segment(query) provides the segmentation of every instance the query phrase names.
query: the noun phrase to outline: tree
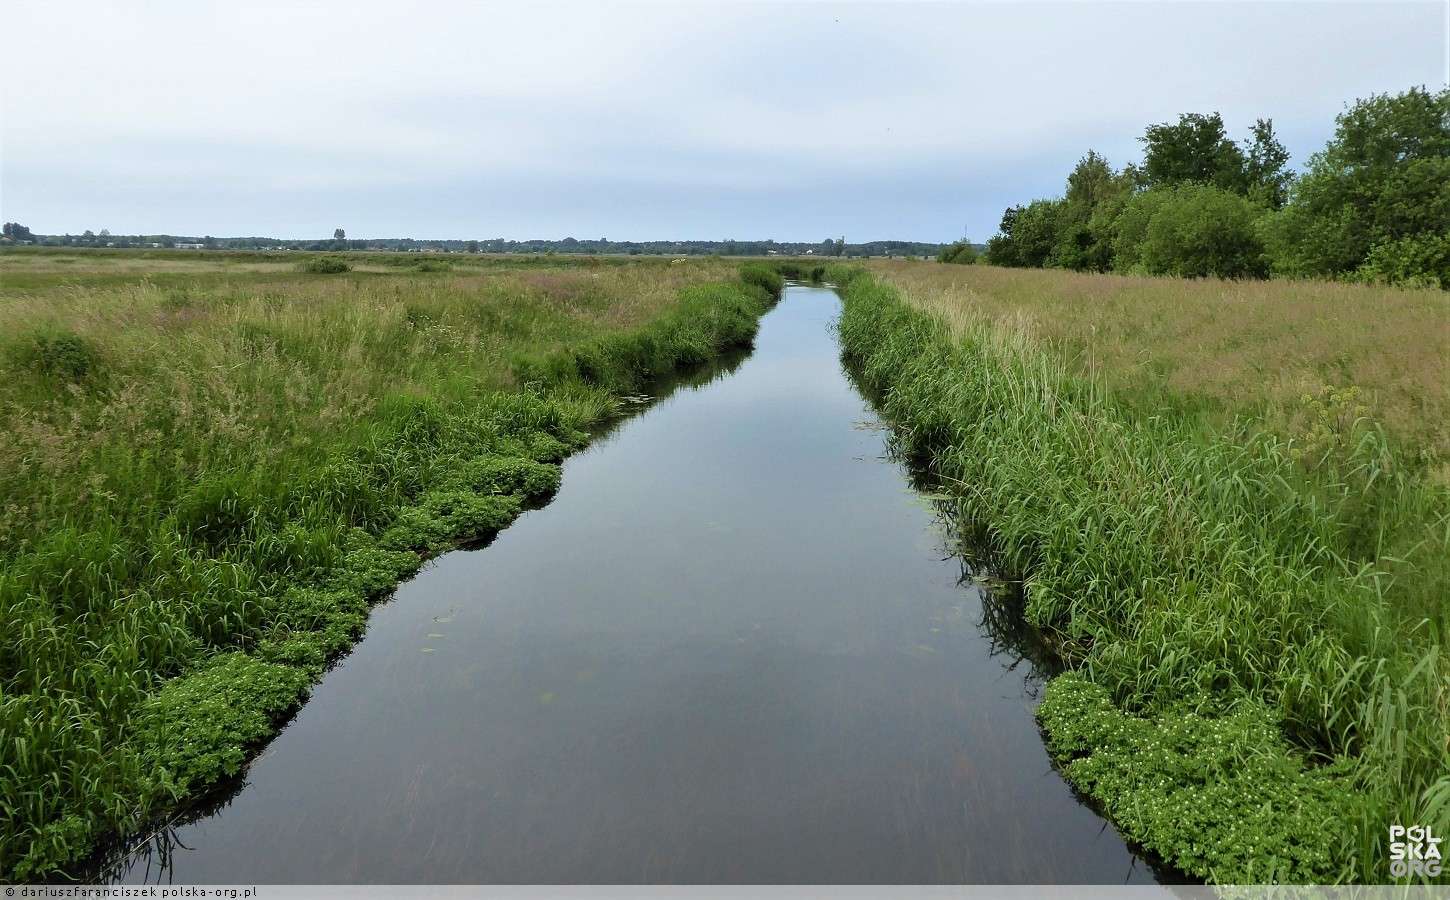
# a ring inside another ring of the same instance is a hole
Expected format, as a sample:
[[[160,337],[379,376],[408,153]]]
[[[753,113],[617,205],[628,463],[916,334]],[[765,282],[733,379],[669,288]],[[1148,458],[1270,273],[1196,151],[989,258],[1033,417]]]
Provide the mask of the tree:
[[[1268,270],[1256,223],[1264,208],[1239,194],[1206,184],[1189,184],[1146,192],[1135,199],[1124,213],[1122,258],[1148,273],[1186,277],[1216,276],[1225,278],[1262,277]]]
[[[336,241],[342,241],[346,240],[345,230],[339,226],[334,232],[333,239]]]
[[[1046,265],[1058,240],[1066,200],[1036,200],[1024,207],[1013,207],[1004,212],[1000,234],[988,241],[988,260],[994,264],[1023,267],[1041,267]]]
[[[1065,199],[1070,203],[1082,205],[1090,208],[1120,192],[1120,188],[1117,176],[1106,159],[1090,149],[1086,156],[1082,157],[1068,177]]]
[[[1171,196],[1171,187],[1143,191],[1132,195],[1124,205],[1117,219],[1115,233],[1112,243],[1113,248],[1114,268],[1120,271],[1146,271],[1142,263],[1142,250],[1148,234],[1148,227],[1153,217]]]
[[[964,239],[946,246],[937,256],[938,262],[960,264],[974,264],[978,258],[976,250],[968,240]]]
[[[1271,119],[1258,119],[1251,130],[1251,138],[1244,143],[1244,178],[1245,192],[1248,197],[1272,209],[1281,209],[1287,199],[1289,185],[1293,179],[1293,173],[1286,168],[1290,153],[1277,139],[1274,133]]]
[[[995,265],[1014,267],[1021,265],[1014,238],[1016,223],[1023,207],[1011,206],[1005,209],[999,225],[998,234],[989,239],[985,255],[988,262]]]
[[[1107,271],[1112,265],[1112,227],[1124,199],[1133,188],[1133,176],[1114,172],[1105,158],[1091,150],[1078,163],[1068,178],[1066,193],[1057,223],[1058,237],[1047,263],[1052,266],[1083,271]]]
[[[1291,186],[1287,205],[1265,224],[1264,235],[1276,274],[1332,276],[1353,273],[1375,256],[1374,267],[1361,275],[1399,281],[1416,281],[1415,265],[1431,266],[1421,273],[1426,279],[1442,277],[1433,270],[1442,255],[1439,249],[1450,219],[1450,88],[1434,93],[1418,86],[1398,95],[1376,95],[1357,101],[1337,117],[1335,133],[1323,151],[1311,157],[1302,176]]]
[[[1163,123],[1149,126],[1140,140],[1146,147],[1142,171],[1148,187],[1160,187],[1192,182],[1210,184],[1227,190],[1243,191],[1245,160],[1243,151],[1228,138],[1220,115],[1216,112],[1208,115],[1193,113],[1181,115],[1176,124]]]
[[[8,239],[17,242],[34,240],[34,236],[29,228],[16,222],[7,222],[3,224],[3,236]]]
[[[465,244],[467,252],[477,254],[480,250],[480,243],[476,240],[470,240]]]

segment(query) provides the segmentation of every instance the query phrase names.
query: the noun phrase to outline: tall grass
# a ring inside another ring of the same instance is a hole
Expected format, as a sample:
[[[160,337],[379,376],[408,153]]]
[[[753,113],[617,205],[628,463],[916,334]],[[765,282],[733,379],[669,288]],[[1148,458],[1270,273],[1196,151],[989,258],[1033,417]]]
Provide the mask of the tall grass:
[[[1121,400],[1140,400],[1150,409],[1164,396],[1181,406],[1190,402],[1217,416],[1221,425],[1236,417],[1256,417],[1263,428],[1289,438],[1313,430],[1318,413],[1315,402],[1334,390],[1357,389],[1360,415],[1382,427],[1404,463],[1421,470],[1428,479],[1450,487],[1450,291],[1317,281],[1235,281],[1079,273],[1059,270],[1033,270],[871,261],[870,270],[898,288],[907,302],[953,323],[984,319],[999,320],[1027,333],[1038,347],[1059,357],[1074,374],[1105,381]]]
[[[136,268],[134,256],[66,257],[7,255],[0,308],[0,665],[0,877],[48,876],[110,835],[129,832],[238,768],[365,623],[368,604],[416,569],[422,558],[459,540],[488,536],[558,485],[557,460],[586,440],[582,428],[618,410],[618,395],[747,341],[779,282],[719,264],[483,268],[419,275],[397,269],[314,275],[240,257],[170,273]]]
[[[1397,821],[1448,828],[1450,670],[1442,654],[1446,609],[1416,582],[1441,578],[1450,543],[1446,491],[1401,462],[1381,430],[1359,426],[1318,466],[1305,467],[1301,446],[1252,419],[1204,418],[1201,405],[1160,391],[1152,408],[1047,346],[1020,317],[934,315],[905,301],[897,289],[860,270],[832,273],[843,286],[842,342],[870,388],[879,391],[901,446],[954,486],[962,517],[980,526],[999,565],[1025,583],[1025,615],[1072,670],[1050,684],[1040,715],[1069,778],[1102,803],[1125,832],[1188,872],[1221,881],[1386,880],[1386,828]],[[1410,532],[1429,544],[1415,549],[1416,567],[1384,559],[1384,546]]]

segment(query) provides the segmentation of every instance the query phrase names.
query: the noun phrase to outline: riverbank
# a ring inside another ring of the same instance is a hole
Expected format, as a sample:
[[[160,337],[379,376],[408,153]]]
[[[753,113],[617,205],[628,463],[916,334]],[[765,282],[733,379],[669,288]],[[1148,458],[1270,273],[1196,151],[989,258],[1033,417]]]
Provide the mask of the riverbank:
[[[1405,444],[1334,409],[1322,429],[1286,441],[1272,420],[1180,395],[1143,376],[1135,394],[1120,377],[1087,367],[1030,328],[1032,307],[976,289],[909,293],[859,269],[833,271],[844,296],[841,341],[871,389],[879,392],[901,448],[954,486],[961,516],[1004,573],[1023,580],[1026,617],[1071,670],[1050,683],[1039,715],[1067,778],[1100,804],[1125,834],[1187,872],[1221,882],[1388,880],[1387,827],[1393,823],[1448,825],[1443,593],[1446,496],[1433,458],[1406,459]],[[1252,396],[1239,398],[1239,411],[1258,412]],[[1128,333],[1144,323],[1106,325]],[[981,275],[1008,283],[1010,272]]]
[[[469,268],[468,264],[312,275],[265,258],[136,270],[130,257],[99,260],[8,253],[0,331],[4,334],[0,445],[0,713],[3,822],[0,826],[0,875],[17,880],[42,878],[111,835],[133,832],[238,770],[365,626],[369,607],[430,556],[464,541],[484,541],[558,486],[558,460],[587,442],[585,428],[613,414],[648,381],[748,343],[782,283],[769,269],[710,262]]]

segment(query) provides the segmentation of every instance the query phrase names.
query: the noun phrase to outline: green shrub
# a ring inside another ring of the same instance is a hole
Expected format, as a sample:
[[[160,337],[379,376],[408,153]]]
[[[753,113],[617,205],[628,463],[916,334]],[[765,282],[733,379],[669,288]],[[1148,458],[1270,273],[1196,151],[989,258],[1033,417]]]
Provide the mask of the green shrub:
[[[1268,272],[1258,224],[1264,210],[1240,195],[1207,185],[1187,184],[1176,187],[1150,190],[1131,196],[1117,220],[1114,247],[1115,266],[1121,270],[1185,277],[1261,277]]]
[[[299,271],[310,274],[336,274],[351,271],[351,265],[344,260],[334,257],[321,256],[306,260],[298,266]]]
[[[962,240],[949,245],[940,252],[937,258],[939,262],[955,264],[975,264],[979,258],[976,250],[968,241]]]
[[[1400,239],[1383,241],[1372,248],[1366,260],[1356,271],[1355,276],[1362,280],[1391,283],[1414,287],[1436,287],[1450,290],[1450,229],[1443,233],[1426,233]]]
[[[44,379],[73,384],[83,384],[94,381],[100,373],[100,355],[89,340],[73,332],[58,331],[37,333],[28,342],[21,344],[18,352],[23,366]]]

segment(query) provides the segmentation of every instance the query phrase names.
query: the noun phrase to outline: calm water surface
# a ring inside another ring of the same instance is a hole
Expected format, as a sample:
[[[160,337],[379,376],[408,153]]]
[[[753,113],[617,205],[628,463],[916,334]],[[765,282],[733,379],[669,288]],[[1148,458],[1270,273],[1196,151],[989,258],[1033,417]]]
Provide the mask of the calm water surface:
[[[131,855],[112,877],[195,883],[312,882],[1143,882],[1155,877],[1103,820],[1079,803],[1051,767],[1032,718],[1036,679],[985,633],[980,598],[900,466],[885,457],[885,435],[842,370],[831,325],[839,302],[830,290],[795,286],[763,321],[755,351],[733,372],[671,395],[565,464],[562,492],[549,506],[527,513],[486,549],[443,555],[374,612],[365,640],[328,676],[227,801]]]

